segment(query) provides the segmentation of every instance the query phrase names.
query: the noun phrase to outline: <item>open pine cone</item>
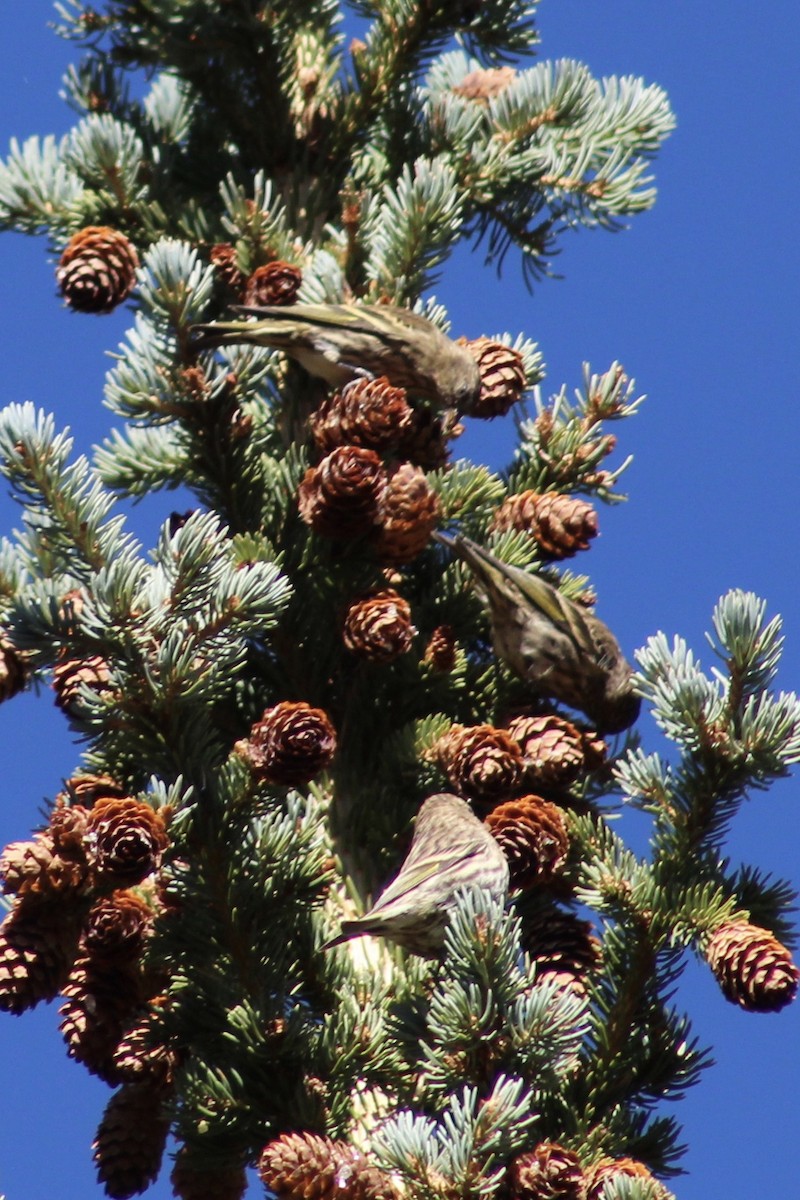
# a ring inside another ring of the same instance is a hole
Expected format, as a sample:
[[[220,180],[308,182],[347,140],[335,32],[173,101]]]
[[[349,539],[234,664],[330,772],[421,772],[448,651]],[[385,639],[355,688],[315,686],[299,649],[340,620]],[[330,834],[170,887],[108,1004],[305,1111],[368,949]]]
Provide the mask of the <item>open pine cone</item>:
[[[522,356],[516,349],[480,336],[472,341],[461,340],[474,357],[479,369],[481,384],[479,396],[465,411],[468,416],[487,419],[506,414],[521,398],[526,386],[526,378]]]
[[[533,794],[506,801],[495,808],[485,817],[485,823],[503,850],[508,860],[512,886],[525,888],[549,883],[564,868],[569,848],[569,841],[561,808]]]
[[[68,305],[77,311],[89,313],[108,313],[124,301],[133,289],[139,261],[135,248],[124,234],[108,226],[87,226],[73,235],[62,253],[56,275],[60,290]]]
[[[326,713],[304,702],[283,701],[273,707],[265,710],[260,720],[251,727],[249,738],[236,743],[236,752],[245,760],[257,779],[268,784],[298,787],[306,784],[328,766],[336,750],[336,732]]]
[[[343,628],[344,643],[351,652],[364,659],[377,663],[389,663],[411,649],[416,630],[411,621],[411,610],[407,601],[395,589],[387,588],[356,601],[348,609]]]
[[[309,422],[316,446],[325,454],[338,446],[347,444],[379,451],[384,451],[394,448],[407,436],[412,424],[413,411],[407,401],[405,389],[392,386],[384,375],[377,378],[356,378],[323,402]]]
[[[428,482],[424,472],[410,463],[403,463],[392,472],[381,501],[379,519],[379,529],[375,541],[376,552],[382,561],[393,564],[407,564],[418,555],[430,541],[431,534],[438,523],[441,511],[440,501]]]
[[[169,842],[162,814],[146,803],[132,798],[105,798],[98,801],[88,815],[86,842],[91,848],[90,857],[98,882],[123,887],[138,883],[158,868],[161,854]]]
[[[585,1179],[578,1155],[554,1142],[541,1142],[531,1151],[517,1157],[510,1166],[508,1180],[513,1200],[584,1200]]]
[[[243,304],[250,306],[294,305],[302,280],[302,271],[297,267],[284,261],[274,261],[256,268],[246,281]]]
[[[480,803],[491,805],[513,793],[521,780],[524,766],[520,749],[507,732],[489,725],[469,727],[454,725],[437,743],[434,751],[454,790]]]
[[[300,484],[298,499],[301,518],[317,532],[331,538],[348,539],[360,536],[372,530],[378,521],[380,506],[387,483],[386,472],[380,457],[375,451],[357,446],[343,445],[334,449],[315,467],[308,468]]]

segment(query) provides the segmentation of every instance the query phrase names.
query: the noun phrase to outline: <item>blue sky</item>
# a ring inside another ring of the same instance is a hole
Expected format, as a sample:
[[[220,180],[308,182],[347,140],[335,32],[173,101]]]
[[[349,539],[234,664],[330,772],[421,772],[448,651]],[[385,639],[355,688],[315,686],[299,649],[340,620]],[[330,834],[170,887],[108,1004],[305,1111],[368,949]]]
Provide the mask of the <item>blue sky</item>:
[[[579,384],[584,359],[599,371],[618,358],[649,397],[636,419],[620,427],[620,455],[636,456],[624,482],[632,502],[600,513],[602,535],[579,566],[593,575],[602,615],[630,654],[658,629],[684,635],[708,666],[711,655],[703,638],[717,597],[734,585],[755,591],[785,618],[786,649],[778,686],[800,688],[800,624],[796,518],[800,434],[795,361],[800,343],[800,255],[797,234],[800,108],[796,59],[800,20],[792,4],[751,5],[735,0],[674,4],[643,0],[543,0],[540,10],[541,57],[584,60],[596,75],[635,74],[667,88],[679,123],[654,167],[660,196],[655,208],[622,233],[584,232],[565,241],[557,266],[563,277],[526,292],[511,254],[500,278],[464,253],[447,269],[437,294],[450,305],[456,333],[525,332],[539,341],[548,365],[547,392]],[[690,1012],[699,1041],[713,1046],[717,1065],[674,1111],[684,1124],[687,1175],[673,1183],[680,1200],[795,1194],[795,1146],[799,1137],[800,1003],[776,1017],[745,1014],[723,1000],[706,968],[692,964],[676,1000]],[[9,1200],[85,1200],[99,1196],[88,1149],[109,1090],[65,1058],[54,1007],[0,1021],[0,1082],[7,1100],[0,1126],[0,1191]],[[88,451],[112,426],[100,397],[108,359],[131,320],[127,311],[100,318],[74,316],[61,308],[44,240],[0,235],[0,403],[30,399],[73,428],[79,449]],[[45,691],[0,707],[0,744],[4,749],[0,804],[0,845],[25,837],[79,755]],[[65,132],[75,117],[57,94],[72,48],[47,31],[50,4],[7,5],[0,91],[0,153],[5,154],[10,136]],[[800,883],[798,783],[793,778],[745,804],[730,835],[728,854]],[[498,467],[510,457],[512,429],[497,422],[461,442],[464,452]],[[173,504],[166,494],[134,509],[132,524],[148,547]],[[0,525],[5,533],[17,522],[16,508],[0,494]],[[646,748],[660,745],[648,715],[640,724]],[[171,1193],[166,1177],[147,1194],[165,1200]]]

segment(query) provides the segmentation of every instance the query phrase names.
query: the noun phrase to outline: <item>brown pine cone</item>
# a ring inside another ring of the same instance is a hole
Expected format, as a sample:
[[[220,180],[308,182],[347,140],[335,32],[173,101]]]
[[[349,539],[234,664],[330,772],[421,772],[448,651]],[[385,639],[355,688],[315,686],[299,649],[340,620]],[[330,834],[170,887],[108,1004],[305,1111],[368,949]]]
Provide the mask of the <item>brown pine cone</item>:
[[[343,639],[347,648],[358,656],[374,663],[387,664],[410,650],[416,630],[411,621],[411,610],[407,601],[393,588],[386,588],[351,604],[345,619],[343,629]]]
[[[330,1139],[309,1133],[297,1134],[285,1134],[264,1147],[258,1162],[258,1173],[265,1186],[281,1200],[325,1200],[338,1194],[337,1175],[339,1164],[337,1144]]]
[[[301,787],[309,782],[330,764],[336,749],[336,732],[326,713],[304,702],[283,701],[264,711],[260,720],[252,726],[249,738],[236,743],[235,750],[246,762],[257,779],[268,784]]]
[[[485,817],[485,823],[503,850],[509,862],[511,886],[525,888],[547,884],[563,870],[569,849],[569,841],[561,808],[536,796],[528,795],[499,804]]]
[[[506,731],[487,725],[468,727],[454,725],[436,744],[434,751],[454,790],[478,802],[491,805],[516,790],[522,777],[524,765],[519,748]]]
[[[4,848],[0,861],[0,879],[4,893],[22,895],[41,894],[50,890],[47,875],[54,856],[54,849],[52,838],[43,834],[37,834],[33,840],[10,843]]]
[[[135,284],[135,274],[140,262],[135,248],[124,234],[108,226],[88,226],[74,234],[62,253],[56,275],[59,288],[68,305],[77,311],[89,313],[109,313],[129,296]]]
[[[560,991],[569,992],[582,998],[586,996],[586,976],[598,968],[601,958],[601,943],[594,933],[590,922],[580,919],[572,913],[551,906],[523,915],[522,948],[528,952],[536,967],[536,980],[556,982]]]
[[[137,884],[158,868],[162,851],[167,847],[168,839],[162,814],[144,802],[129,798],[105,798],[97,801],[89,813],[87,825],[87,841],[97,880],[100,884],[121,887]]]
[[[50,815],[50,824],[44,834],[52,839],[54,850],[54,857],[48,869],[47,881],[51,891],[89,891],[93,885],[86,836],[88,828],[88,810],[80,804],[69,804],[63,796],[58,796]]]
[[[526,377],[521,354],[514,349],[484,337],[470,341],[458,339],[471,353],[478,365],[481,381],[481,387],[478,399],[463,411],[469,416],[487,419],[506,414],[514,404],[520,400],[526,386]]]
[[[170,1124],[163,1108],[168,1095],[163,1084],[148,1082],[125,1083],[110,1099],[97,1131],[93,1148],[99,1183],[103,1184],[107,1195],[114,1200],[125,1200],[145,1190],[158,1177]]]
[[[453,87],[452,91],[466,99],[484,103],[498,95],[510,85],[516,77],[517,73],[514,68],[506,66],[498,68],[479,68],[465,75],[461,82]]]
[[[301,518],[317,532],[332,538],[355,538],[372,530],[378,521],[380,506],[387,483],[386,471],[377,452],[365,448],[346,445],[335,449],[323,459],[317,467],[309,467],[299,487],[298,501]]]
[[[448,673],[454,669],[457,658],[458,643],[453,628],[448,625],[442,625],[435,628],[432,632],[425,651],[423,661],[431,667],[435,672]]]
[[[396,1190],[388,1175],[369,1164],[366,1158],[347,1143],[308,1133],[283,1135],[265,1147],[259,1159],[258,1173],[265,1186],[281,1200],[396,1200]]]
[[[174,1196],[181,1200],[241,1200],[247,1187],[247,1179],[244,1167],[240,1165],[233,1165],[229,1167],[210,1167],[206,1164],[193,1166],[184,1147],[177,1155],[170,1178]]]
[[[84,927],[83,942],[85,951],[95,964],[133,962],[139,958],[153,923],[154,914],[149,905],[132,891],[120,890],[97,901],[90,910]]]
[[[30,841],[12,843],[6,847],[0,859],[0,878],[4,892],[22,897],[45,896],[80,891],[88,878],[89,870],[85,853],[82,847],[79,855],[58,853],[51,831],[46,831],[37,835]]]
[[[412,427],[413,411],[407,402],[405,389],[391,386],[386,376],[376,378],[356,378],[323,402],[310,421],[312,435],[319,450],[326,454],[336,447],[347,444],[374,450],[386,451],[399,445]]]
[[[62,990],[64,999],[59,1011],[61,1019],[59,1027],[66,1044],[69,1057],[86,1066],[89,1071],[114,1087],[122,1078],[115,1057],[124,1032],[132,1024],[143,1001],[139,974],[129,966],[99,963],[85,954],[77,959]]]
[[[0,703],[11,698],[25,688],[29,673],[26,663],[4,632],[0,632]]]
[[[588,550],[590,540],[598,535],[598,520],[596,511],[588,502],[573,496],[550,492],[540,494],[533,491],[526,491],[506,498],[495,514],[491,528],[499,532],[514,530],[529,533],[536,541],[544,556],[553,559],[562,559],[573,556],[580,550]]]
[[[397,449],[402,457],[415,465],[427,470],[434,470],[442,468],[448,463],[450,453],[449,442],[460,436],[464,431],[464,426],[459,422],[455,409],[437,413],[426,407],[412,410],[411,422]]]
[[[111,777],[106,775],[89,772],[79,772],[69,778],[65,782],[65,797],[64,802],[67,808],[71,805],[73,812],[76,806],[81,806],[85,809],[91,808],[98,799],[105,798],[124,798],[127,794],[125,788]]]
[[[85,702],[81,694],[82,687],[88,688],[99,696],[109,693],[110,672],[107,663],[98,655],[93,655],[83,660],[61,659],[53,668],[53,688],[55,692],[55,702],[67,714],[78,718],[85,715]]]
[[[381,560],[393,564],[403,564],[412,561],[427,545],[440,517],[441,505],[437,495],[430,486],[423,471],[410,463],[404,463],[395,468],[390,476],[380,505],[379,528],[375,541],[376,552]]]
[[[529,783],[543,787],[567,787],[574,782],[585,768],[584,734],[571,722],[554,714],[524,715],[515,718],[508,724],[508,732],[520,748],[525,762],[525,778]]]
[[[230,243],[220,243],[212,246],[210,250],[210,260],[215,268],[216,274],[221,283],[238,297],[243,296],[247,280],[245,274],[239,267],[237,261],[237,252],[235,246]]]
[[[608,1157],[600,1160],[586,1171],[586,1200],[604,1200],[605,1184],[610,1181],[622,1178],[631,1178],[645,1181],[651,1185],[649,1192],[651,1200],[665,1200],[671,1194],[652,1174],[644,1164],[631,1158],[625,1157],[616,1160]]]
[[[57,852],[64,856],[85,857],[85,837],[87,832],[89,811],[82,803],[70,803],[62,796],[58,796],[50,813],[49,832],[53,839]],[[68,789],[70,781],[66,781]]]
[[[398,1192],[389,1175],[370,1163],[368,1159],[353,1148],[346,1146],[339,1153],[340,1164],[337,1176],[337,1194],[343,1200],[398,1200]]]
[[[608,747],[603,737],[593,729],[577,725],[582,741],[582,749],[584,761],[583,768],[587,773],[602,771],[604,776],[608,776]]]
[[[765,1012],[780,1010],[796,997],[800,972],[793,962],[789,951],[770,931],[743,920],[734,920],[718,928],[711,937],[706,950],[707,960],[726,998],[747,1010]]]
[[[244,304],[248,306],[291,305],[295,303],[302,280],[302,272],[298,267],[283,261],[274,261],[257,267],[245,283]]]
[[[179,1060],[177,1053],[158,1039],[152,1029],[152,1013],[147,1013],[126,1031],[121,1038],[113,1054],[113,1065],[119,1080],[131,1082],[147,1079],[171,1082],[174,1078],[174,1072]]]
[[[53,999],[65,982],[77,953],[81,910],[65,903],[62,897],[51,902],[17,900],[0,927],[0,1009],[17,1015],[43,1000]]]
[[[512,1162],[509,1171],[509,1182],[514,1200],[585,1200],[585,1179],[578,1155],[554,1142],[542,1142],[531,1151],[521,1155]]]

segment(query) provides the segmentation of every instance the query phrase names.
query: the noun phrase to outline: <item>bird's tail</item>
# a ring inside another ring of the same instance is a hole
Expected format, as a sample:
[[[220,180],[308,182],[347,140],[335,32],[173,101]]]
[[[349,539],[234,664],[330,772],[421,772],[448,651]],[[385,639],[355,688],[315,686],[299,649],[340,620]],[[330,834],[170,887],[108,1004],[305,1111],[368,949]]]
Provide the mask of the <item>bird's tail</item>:
[[[577,648],[583,652],[591,652],[592,638],[584,616],[579,607],[561,594],[556,587],[534,572],[529,572],[505,563],[462,534],[452,537],[436,532],[432,537],[450,548],[471,567],[479,583],[485,587],[498,584],[503,579],[510,580],[531,604],[575,642]]]
[[[340,932],[333,938],[329,940],[321,946],[321,950],[325,951],[343,943],[354,937],[360,936],[370,932],[370,927],[365,927],[364,921],[357,919],[342,921]]]
[[[283,324],[264,321],[253,322],[245,321],[219,322],[211,324],[196,324],[191,327],[192,348],[196,350],[212,349],[222,346],[240,344],[278,348],[292,342],[292,333]]]
[[[452,536],[436,531],[432,535],[435,540],[449,548],[471,568],[480,583],[495,585],[503,576],[503,564],[470,539],[461,534]]]

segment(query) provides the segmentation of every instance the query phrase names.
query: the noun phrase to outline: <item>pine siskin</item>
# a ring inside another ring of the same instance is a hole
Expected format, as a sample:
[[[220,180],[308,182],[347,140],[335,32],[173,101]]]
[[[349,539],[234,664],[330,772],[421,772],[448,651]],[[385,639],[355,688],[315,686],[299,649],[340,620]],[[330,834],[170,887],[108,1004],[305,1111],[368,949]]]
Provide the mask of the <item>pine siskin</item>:
[[[435,539],[448,546],[470,566],[489,602],[494,649],[513,671],[544,696],[551,696],[587,714],[599,732],[617,733],[631,726],[639,715],[641,700],[634,694],[632,671],[610,629],[598,618],[561,594],[554,586],[541,577],[505,563],[461,534],[454,539],[436,532]]]
[[[234,311],[259,318],[256,322],[236,321],[193,326],[194,348],[201,349],[240,343],[277,348],[294,358],[305,370],[337,388],[357,377],[386,376],[394,387],[402,387],[438,407],[464,409],[476,402],[482,385],[477,363],[466,346],[454,342],[425,317],[404,308],[380,305],[297,304],[287,306],[248,307],[235,305]]]
[[[456,906],[458,889],[476,888],[487,892],[493,900],[504,900],[508,889],[509,869],[507,861],[496,840],[463,799],[455,795],[440,792],[423,801],[416,819],[411,846],[398,874],[383,892],[373,907],[361,918],[342,922],[341,933],[322,948],[327,949],[351,938],[367,934],[385,937],[399,944],[411,953],[426,957],[439,957],[444,945],[444,936],[450,913]]]

